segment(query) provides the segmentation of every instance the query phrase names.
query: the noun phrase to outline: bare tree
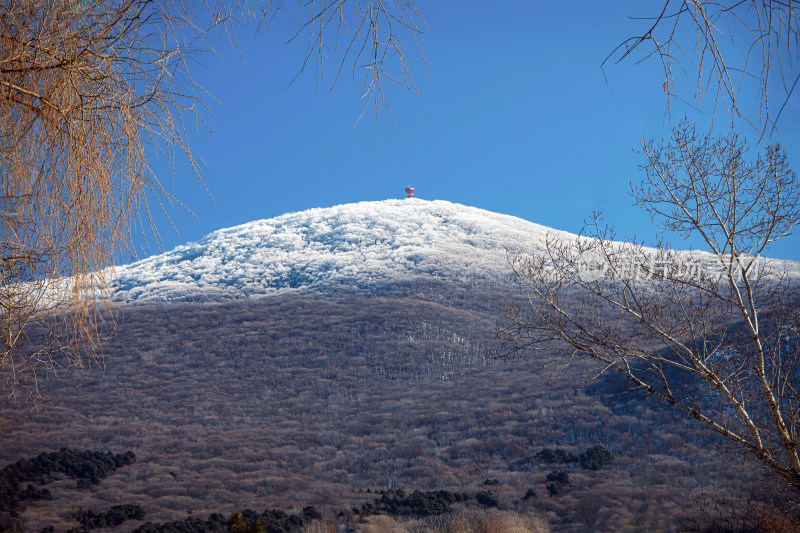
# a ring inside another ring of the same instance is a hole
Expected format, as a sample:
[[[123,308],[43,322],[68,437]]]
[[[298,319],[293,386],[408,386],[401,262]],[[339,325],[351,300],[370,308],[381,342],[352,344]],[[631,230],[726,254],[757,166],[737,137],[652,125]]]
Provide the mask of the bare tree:
[[[645,143],[642,147],[644,182],[632,190],[633,199],[659,222],[661,231],[684,237],[699,235],[710,252],[676,252],[663,243],[654,248],[615,242],[613,233],[595,218],[588,233],[571,242],[548,239],[543,255],[514,262],[528,304],[507,306],[505,326],[498,331],[507,352],[528,351],[563,365],[578,359],[592,362],[599,373],[618,372],[630,383],[713,429],[739,450],[764,465],[795,489],[800,489],[800,460],[798,456],[798,425],[800,418],[800,319],[796,287],[799,271],[786,270],[762,256],[769,244],[788,234],[800,221],[800,183],[779,146],[768,146],[755,160],[746,160],[746,142],[733,133],[717,138],[698,134],[685,121],[673,130],[673,138],[666,144]]]
[[[352,66],[352,76],[354,84],[361,80],[361,97],[365,101],[359,120],[372,103],[377,119],[381,109],[385,107],[394,121],[383,87],[384,79],[406,88],[415,87],[402,40],[406,35],[424,62],[425,58],[420,47],[420,42],[428,27],[413,0],[393,0],[386,2],[370,2],[361,0],[346,2],[339,0],[312,0],[303,7],[309,15],[292,40],[307,32],[308,36],[307,47],[302,72],[309,63],[314,60],[318,76],[324,76],[327,55],[342,48],[331,86],[331,91],[340,78],[349,57],[353,57]],[[387,60],[396,60],[397,68],[394,72],[387,70]]]
[[[184,2],[180,0],[0,0],[0,229],[0,332],[0,378],[12,393],[25,383],[34,397],[39,394],[38,377],[101,361],[100,341],[105,326],[114,327],[113,311],[107,303],[107,270],[122,251],[132,252],[131,237],[136,231],[149,232],[159,242],[150,204],[162,208],[176,201],[163,186],[147,162],[161,150],[171,158],[184,153],[200,178],[187,139],[187,119],[203,119],[203,89],[191,76],[188,59],[207,47],[210,32],[225,33],[235,45],[236,29],[266,21],[274,10],[270,1],[257,5],[241,2]],[[386,61],[399,60],[402,72],[408,72],[397,31],[403,26],[415,43],[424,25],[413,3],[399,0],[390,4],[353,0],[342,2],[312,2],[305,5],[312,11],[302,30],[312,30],[306,60],[318,53],[320,69],[330,33],[347,37],[344,58],[355,57],[354,73],[363,66],[367,72],[367,91],[378,105],[386,103],[381,84]]]
[[[743,118],[763,135],[773,132],[800,80],[800,6],[790,1],[754,0],[715,2],[696,0],[666,0],[660,10],[644,20],[650,20],[643,34],[626,38],[603,62],[604,69],[610,62],[629,60],[639,62],[654,56],[660,60],[664,73],[663,88],[667,96],[667,107],[672,99],[695,101],[707,94],[713,98],[715,114],[720,105],[732,116]],[[748,113],[742,105],[757,100],[759,104],[758,116]],[[694,84],[694,95],[686,94],[682,80],[684,75]]]

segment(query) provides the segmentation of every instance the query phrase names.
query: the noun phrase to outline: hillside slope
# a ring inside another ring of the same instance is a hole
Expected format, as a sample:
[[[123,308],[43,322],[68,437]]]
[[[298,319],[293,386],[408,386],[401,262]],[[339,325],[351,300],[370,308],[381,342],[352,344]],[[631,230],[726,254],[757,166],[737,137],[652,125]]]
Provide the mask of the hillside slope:
[[[295,292],[217,303],[156,303],[128,308],[115,338],[105,344],[105,369],[42,383],[51,405],[43,404],[40,415],[32,415],[20,404],[0,403],[0,466],[65,447],[136,454],[137,461],[87,491],[68,478],[46,483],[56,499],[31,502],[22,517],[27,531],[40,531],[49,524],[64,532],[75,524],[72,513],[79,508],[106,511],[111,505],[138,504],[147,511],[147,521],[169,521],[246,508],[299,510],[310,504],[333,515],[373,501],[380,489],[449,490],[475,495],[490,488],[504,508],[546,519],[553,531],[679,531],[679,521],[690,512],[693,494],[736,494],[742,470],[755,482],[759,473],[716,453],[720,440],[698,425],[665,418],[659,407],[600,387],[588,391],[580,364],[570,373],[547,374],[534,359],[493,359],[493,327],[501,304],[511,295],[443,283],[415,288],[440,299],[347,294],[333,295]],[[543,461],[536,455],[545,448],[560,448],[577,455],[599,444],[614,454],[612,463],[597,471]],[[570,489],[551,495],[547,475],[568,469]],[[468,507],[482,508],[473,498]],[[531,489],[537,497],[523,499]]]

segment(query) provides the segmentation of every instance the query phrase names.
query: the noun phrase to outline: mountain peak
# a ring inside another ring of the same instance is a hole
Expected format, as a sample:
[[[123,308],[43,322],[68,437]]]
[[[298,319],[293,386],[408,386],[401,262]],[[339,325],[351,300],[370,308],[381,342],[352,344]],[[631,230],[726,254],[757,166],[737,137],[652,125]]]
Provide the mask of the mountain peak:
[[[297,289],[320,289],[333,284],[367,288],[379,284],[422,276],[446,280],[506,281],[513,275],[506,254],[530,253],[541,247],[548,232],[563,237],[571,235],[514,217],[445,201],[409,199],[352,203],[291,213],[215,231],[197,242],[179,246],[172,250],[117,269],[111,286],[116,301],[182,301],[226,299],[256,296]]]

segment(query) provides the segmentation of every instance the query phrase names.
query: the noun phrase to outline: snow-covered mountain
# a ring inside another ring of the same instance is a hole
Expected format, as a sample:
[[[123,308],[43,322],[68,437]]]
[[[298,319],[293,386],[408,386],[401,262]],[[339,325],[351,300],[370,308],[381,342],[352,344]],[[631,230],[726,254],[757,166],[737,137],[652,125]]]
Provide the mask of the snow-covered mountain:
[[[449,202],[406,199],[354,203],[287,214],[213,232],[203,239],[116,269],[111,287],[116,301],[208,301],[250,297],[297,289],[320,289],[336,286],[352,286],[363,289],[422,276],[457,282],[513,283],[513,274],[507,258],[516,254],[531,255],[542,249],[546,238],[574,239],[575,235],[549,228],[514,217]],[[786,262],[794,274],[800,273],[798,263]],[[702,254],[704,261],[716,261],[709,254]]]
[[[200,240],[116,269],[112,286],[117,301],[157,300],[166,301],[208,300],[258,296],[288,289],[306,288],[313,289],[334,284],[364,287],[421,276],[458,281],[476,280],[502,282],[513,277],[506,254],[532,253],[541,247],[548,232],[553,236],[569,238],[572,234],[554,230],[514,217],[444,201],[406,199],[356,203],[292,213],[216,231]]]

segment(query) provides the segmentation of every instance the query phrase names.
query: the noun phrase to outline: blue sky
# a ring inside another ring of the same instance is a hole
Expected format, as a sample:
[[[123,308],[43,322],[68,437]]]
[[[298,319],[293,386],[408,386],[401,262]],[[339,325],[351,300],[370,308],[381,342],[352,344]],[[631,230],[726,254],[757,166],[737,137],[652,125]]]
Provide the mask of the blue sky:
[[[407,51],[418,92],[387,84],[386,91],[398,128],[384,112],[376,124],[372,110],[354,127],[363,104],[348,72],[329,93],[331,78],[317,79],[313,67],[290,84],[302,62],[305,40],[285,44],[302,22],[293,0],[286,0],[283,13],[254,37],[244,31],[239,34],[244,61],[223,42],[217,44],[222,57],[210,53],[198,56],[193,77],[210,92],[208,127],[189,134],[193,151],[202,162],[202,177],[214,200],[196,182],[187,163],[179,158],[174,173],[163,158],[154,165],[162,181],[198,218],[179,208],[169,210],[179,236],[163,220],[159,223],[164,249],[199,239],[211,231],[288,212],[352,202],[403,197],[403,187],[414,185],[418,198],[447,200],[514,216],[576,233],[590,214],[600,209],[622,238],[634,236],[651,243],[656,235],[647,215],[632,205],[628,186],[641,180],[637,165],[642,160],[632,152],[644,138],[668,137],[669,127],[685,114],[706,128],[711,117],[682,104],[673,105],[671,117],[666,117],[662,70],[656,60],[607,67],[607,84],[600,67],[602,60],[625,37],[639,33],[647,22],[630,20],[629,15],[650,15],[660,7],[658,2],[620,1],[538,2],[511,0],[489,4],[470,0],[457,3],[418,1],[430,29],[422,45],[431,73],[412,48]],[[800,168],[800,133],[794,124],[800,107],[795,97],[778,138],[796,168]],[[794,235],[773,246],[770,256],[800,260],[800,236]],[[718,116],[717,123],[727,128],[729,121]]]

